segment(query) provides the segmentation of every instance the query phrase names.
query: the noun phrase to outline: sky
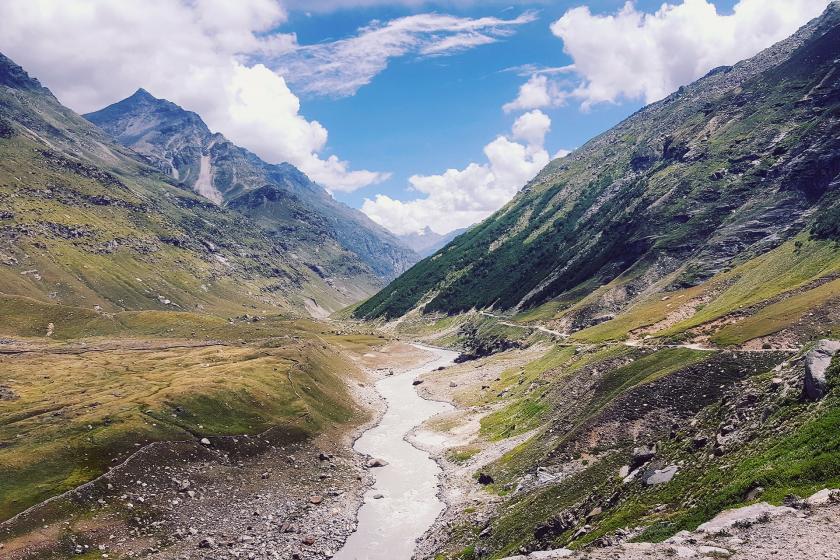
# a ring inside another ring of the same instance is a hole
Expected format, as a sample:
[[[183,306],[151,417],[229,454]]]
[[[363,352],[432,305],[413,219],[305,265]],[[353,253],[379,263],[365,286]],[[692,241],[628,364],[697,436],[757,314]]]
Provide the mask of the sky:
[[[673,0],[669,2],[612,0],[236,0],[3,0],[0,4],[0,50],[42,81],[63,103],[82,114],[127,97],[140,87],[200,114],[210,127],[270,162],[292,162],[344,203],[359,209],[397,235],[430,228],[441,234],[479,222],[507,202],[553,158],[562,157],[639,109],[720,65],[736,63],[783,39],[824,10],[830,0]]]

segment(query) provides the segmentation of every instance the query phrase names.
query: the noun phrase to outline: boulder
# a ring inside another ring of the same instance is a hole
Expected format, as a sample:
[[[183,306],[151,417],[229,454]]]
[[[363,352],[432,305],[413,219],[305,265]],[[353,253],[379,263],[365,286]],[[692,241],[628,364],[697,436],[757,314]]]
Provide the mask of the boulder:
[[[679,467],[673,465],[663,468],[665,469],[658,469],[647,475],[643,483],[647,486],[651,486],[670,482],[677,472]]]
[[[548,551],[538,551],[532,552],[526,557],[529,559],[538,559],[547,560],[563,558],[568,558],[575,554],[573,550],[562,548]]]
[[[698,526],[698,532],[711,533],[715,533],[727,530],[736,525],[745,525],[756,523],[766,519],[788,515],[796,515],[796,510],[792,508],[783,506],[773,506],[765,502],[734,509],[723,511],[711,520]]]
[[[200,441],[201,444],[205,446],[210,446],[211,444],[210,440],[207,438],[202,438]]]
[[[809,497],[805,501],[806,505],[811,506],[818,506],[827,504],[833,501],[840,501],[840,490],[827,488],[817,492]]]
[[[803,390],[803,394],[806,399],[814,401],[821,399],[825,394],[827,390],[827,384],[826,373],[831,363],[833,357],[840,349],[840,341],[823,339],[818,342],[815,347],[805,355],[805,373]]]
[[[633,449],[633,451],[630,466],[631,471],[648,462],[656,455],[656,448],[655,444],[650,446],[644,445]]]

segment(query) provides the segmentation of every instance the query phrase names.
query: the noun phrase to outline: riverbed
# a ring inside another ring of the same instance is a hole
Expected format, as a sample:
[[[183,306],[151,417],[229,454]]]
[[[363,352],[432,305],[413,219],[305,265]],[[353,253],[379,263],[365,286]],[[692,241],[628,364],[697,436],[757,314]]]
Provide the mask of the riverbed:
[[[438,497],[438,487],[441,470],[425,451],[416,448],[405,439],[407,433],[434,415],[452,409],[448,403],[425,400],[418,395],[413,382],[420,375],[452,364],[457,356],[457,352],[436,348],[414,345],[432,355],[432,359],[423,365],[385,378],[376,383],[376,389],[386,402],[388,407],[379,424],[364,433],[353,446],[356,451],[387,461],[387,466],[374,468],[375,484],[365,494],[364,503],[359,511],[357,529],[333,558],[340,560],[410,560],[415,547],[415,542],[433,523],[446,506]]]

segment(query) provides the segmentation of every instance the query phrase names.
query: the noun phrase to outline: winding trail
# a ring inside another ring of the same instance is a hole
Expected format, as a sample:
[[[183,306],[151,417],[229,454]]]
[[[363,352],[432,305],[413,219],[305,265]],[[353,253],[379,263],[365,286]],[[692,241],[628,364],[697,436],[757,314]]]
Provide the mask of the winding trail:
[[[387,461],[387,466],[374,469],[376,483],[366,494],[364,503],[359,512],[357,529],[333,558],[337,560],[410,560],[415,547],[415,542],[433,523],[446,506],[438,497],[438,488],[441,469],[428,453],[413,446],[406,439],[407,433],[430,417],[453,408],[447,403],[426,400],[420,397],[412,383],[417,376],[452,364],[459,353],[452,351],[414,344],[419,348],[434,354],[434,358],[423,365],[376,382],[376,389],[386,401],[388,408],[378,425],[365,432],[357,441],[354,447],[358,452]]]

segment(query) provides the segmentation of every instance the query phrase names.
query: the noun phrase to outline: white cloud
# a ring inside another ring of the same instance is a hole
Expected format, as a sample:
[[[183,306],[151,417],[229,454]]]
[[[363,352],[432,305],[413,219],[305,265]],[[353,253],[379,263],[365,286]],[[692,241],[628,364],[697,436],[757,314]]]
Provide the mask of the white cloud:
[[[504,105],[503,110],[507,112],[554,107],[564,104],[567,96],[559,87],[544,74],[535,74],[531,76],[527,82],[520,86],[518,95],[515,100]]]
[[[320,157],[327,144],[327,131],[319,122],[307,120],[300,112],[300,103],[281,76],[252,60],[257,57],[274,56],[295,47],[295,36],[270,32],[287,17],[281,5],[273,0],[245,0],[234,3],[223,0],[145,0],[141,2],[116,2],[105,0],[58,2],[47,0],[6,0],[0,3],[0,50],[43,81],[65,103],[79,112],[92,111],[131,94],[139,86],[199,113],[210,127],[272,162],[289,161],[332,190],[351,190],[385,179],[385,174],[368,171],[351,171],[348,164],[335,156]]]
[[[581,80],[577,87],[560,93],[579,99],[584,107],[603,102],[616,102],[622,99],[639,99],[650,102],[660,99],[718,66],[734,64],[789,36],[801,26],[824,10],[830,0],[739,0],[731,14],[719,14],[714,4],[707,0],[685,0],[678,4],[664,4],[654,13],[642,13],[629,1],[616,14],[604,15],[592,14],[586,6],[571,9],[551,25],[552,32],[563,41],[564,51],[573,59],[575,69]],[[532,104],[520,102],[518,106],[536,106],[537,96]],[[550,93],[551,83],[545,82],[543,89]]]
[[[443,56],[497,41],[502,37],[510,35],[515,27],[534,21],[536,16],[535,12],[526,12],[510,20],[493,17],[465,18],[433,13],[412,15],[384,22],[374,22],[360,29],[355,36],[330,42],[296,47],[275,57],[272,65],[304,92],[337,97],[352,95],[386,68],[391,59],[406,55],[429,56]]]
[[[499,136],[484,147],[485,163],[472,163],[462,170],[450,169],[439,175],[414,175],[409,179],[412,189],[426,196],[405,202],[380,194],[373,199],[366,199],[361,209],[372,219],[397,234],[406,234],[421,230],[427,225],[440,234],[471,225],[485,218],[509,201],[524,184],[538,173],[549,161],[549,155],[542,145],[551,124],[549,117],[540,111],[533,111],[520,116],[514,123],[511,136]]]

